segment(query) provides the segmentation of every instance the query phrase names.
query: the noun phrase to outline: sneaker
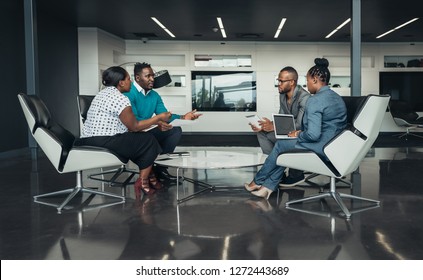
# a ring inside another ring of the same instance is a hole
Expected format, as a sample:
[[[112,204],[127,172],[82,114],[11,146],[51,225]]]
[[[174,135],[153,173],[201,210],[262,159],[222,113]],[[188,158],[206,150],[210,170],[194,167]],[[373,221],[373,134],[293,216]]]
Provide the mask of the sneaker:
[[[284,176],[279,184],[280,187],[292,187],[299,184],[303,183],[305,180],[304,174],[299,175],[301,176],[294,177],[288,176],[286,177]]]

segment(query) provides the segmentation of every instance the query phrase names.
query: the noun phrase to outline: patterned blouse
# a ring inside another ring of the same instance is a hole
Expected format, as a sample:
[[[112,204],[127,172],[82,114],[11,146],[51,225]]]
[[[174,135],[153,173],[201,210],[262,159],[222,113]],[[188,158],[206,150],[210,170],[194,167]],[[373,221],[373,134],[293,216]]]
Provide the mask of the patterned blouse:
[[[106,87],[95,96],[87,113],[87,118],[84,124],[81,137],[82,138],[97,136],[111,136],[124,133],[128,131],[127,127],[123,124],[119,118],[119,116],[126,107],[131,106],[130,100],[115,87]]]

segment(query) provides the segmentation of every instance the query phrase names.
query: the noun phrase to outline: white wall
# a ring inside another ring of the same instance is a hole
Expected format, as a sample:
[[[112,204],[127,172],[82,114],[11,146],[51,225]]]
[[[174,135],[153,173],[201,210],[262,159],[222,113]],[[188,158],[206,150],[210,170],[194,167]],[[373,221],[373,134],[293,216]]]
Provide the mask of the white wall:
[[[115,64],[114,58],[114,54],[116,51],[121,52],[125,52],[125,41],[98,28],[78,28],[78,37],[79,81],[79,95],[93,95],[97,94],[101,85],[101,71]]]
[[[173,112],[182,114],[191,110],[191,94],[190,71],[195,70],[239,70],[239,68],[200,68],[194,66],[194,54],[223,55],[239,55],[246,54],[252,56],[252,67],[244,70],[256,71],[257,81],[257,115],[270,117],[271,113],[278,111],[278,94],[277,89],[274,85],[274,79],[282,67],[290,65],[297,69],[299,75],[305,76],[309,68],[314,65],[314,57],[328,57],[333,82],[337,77],[350,76],[350,43],[287,43],[279,42],[275,43],[251,42],[205,42],[159,41],[150,40],[146,43],[136,40],[124,40],[95,28],[79,28],[79,54],[80,94],[92,95],[97,93],[100,85],[100,72],[110,66],[115,65],[123,65],[132,75],[134,62],[149,62],[156,71],[167,69],[171,75],[185,75],[187,80],[186,87],[165,87],[158,90],[169,110]],[[384,56],[396,55],[401,56],[423,56],[423,44],[374,44],[362,44],[362,88],[361,95],[378,94],[379,86],[379,72],[384,70],[413,71],[423,71],[423,69],[399,68],[384,68]],[[203,132],[247,132],[251,130],[244,117],[252,112],[205,112],[196,125],[184,127],[184,131]],[[382,131],[400,131],[388,113],[382,126]],[[350,87],[334,89],[341,95],[350,95]]]

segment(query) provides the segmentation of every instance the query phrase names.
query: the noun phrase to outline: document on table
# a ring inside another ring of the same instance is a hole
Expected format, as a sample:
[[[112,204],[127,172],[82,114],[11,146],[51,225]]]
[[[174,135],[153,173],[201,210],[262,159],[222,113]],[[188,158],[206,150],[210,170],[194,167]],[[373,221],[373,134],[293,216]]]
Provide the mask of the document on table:
[[[187,157],[191,156],[190,155],[190,153],[188,152],[173,152],[171,153],[167,153],[166,155],[171,158]]]
[[[173,126],[175,126],[192,125],[198,122],[196,121],[198,120],[189,120],[179,119],[175,119],[171,122],[169,123]]]
[[[190,157],[190,153],[188,152],[171,152],[173,153],[161,154],[156,158],[156,161],[161,161],[173,159],[178,158],[186,157]]]
[[[159,125],[151,125],[151,126],[143,130],[145,132],[149,131],[149,130],[153,129]]]

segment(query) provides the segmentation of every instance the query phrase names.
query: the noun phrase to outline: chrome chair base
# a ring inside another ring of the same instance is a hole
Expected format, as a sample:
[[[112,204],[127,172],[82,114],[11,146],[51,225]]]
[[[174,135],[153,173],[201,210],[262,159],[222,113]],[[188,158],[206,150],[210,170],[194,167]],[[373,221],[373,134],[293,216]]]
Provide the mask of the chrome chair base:
[[[423,138],[423,135],[420,135],[410,132],[410,130],[417,129],[421,127],[413,126],[409,126],[411,127],[406,127],[406,132],[397,134],[394,134],[393,137],[397,137],[400,138],[405,137],[406,140],[408,140],[408,137],[409,135],[414,136],[419,138]]]
[[[72,209],[69,207],[67,207],[68,203],[79,193],[88,193],[96,195],[102,195],[108,197],[116,198],[120,200],[119,202],[105,204],[105,206],[109,206],[119,204],[125,202],[125,196],[121,196],[111,193],[100,191],[93,189],[83,187],[82,182],[82,172],[78,170],[77,175],[77,184],[74,188],[43,194],[34,196],[34,202],[50,206],[55,206],[59,214],[64,210]],[[45,198],[52,197],[63,194],[69,194],[62,203],[58,204],[51,203],[45,202],[38,200],[41,198]]]
[[[351,199],[368,202],[377,204],[374,207],[380,207],[380,201],[375,200],[361,197],[342,193],[337,192],[335,186],[336,178],[331,177],[331,186],[330,191],[306,197],[299,199],[288,201],[285,205],[287,209],[292,209],[291,205],[298,203],[314,201],[329,197],[332,197],[341,209],[346,218],[349,219],[351,218],[351,211],[347,208],[342,199],[343,198]],[[369,208],[364,209],[373,209],[373,207]],[[352,212],[356,214],[356,211]],[[293,209],[296,210],[298,209]],[[360,210],[363,211],[365,210]]]

